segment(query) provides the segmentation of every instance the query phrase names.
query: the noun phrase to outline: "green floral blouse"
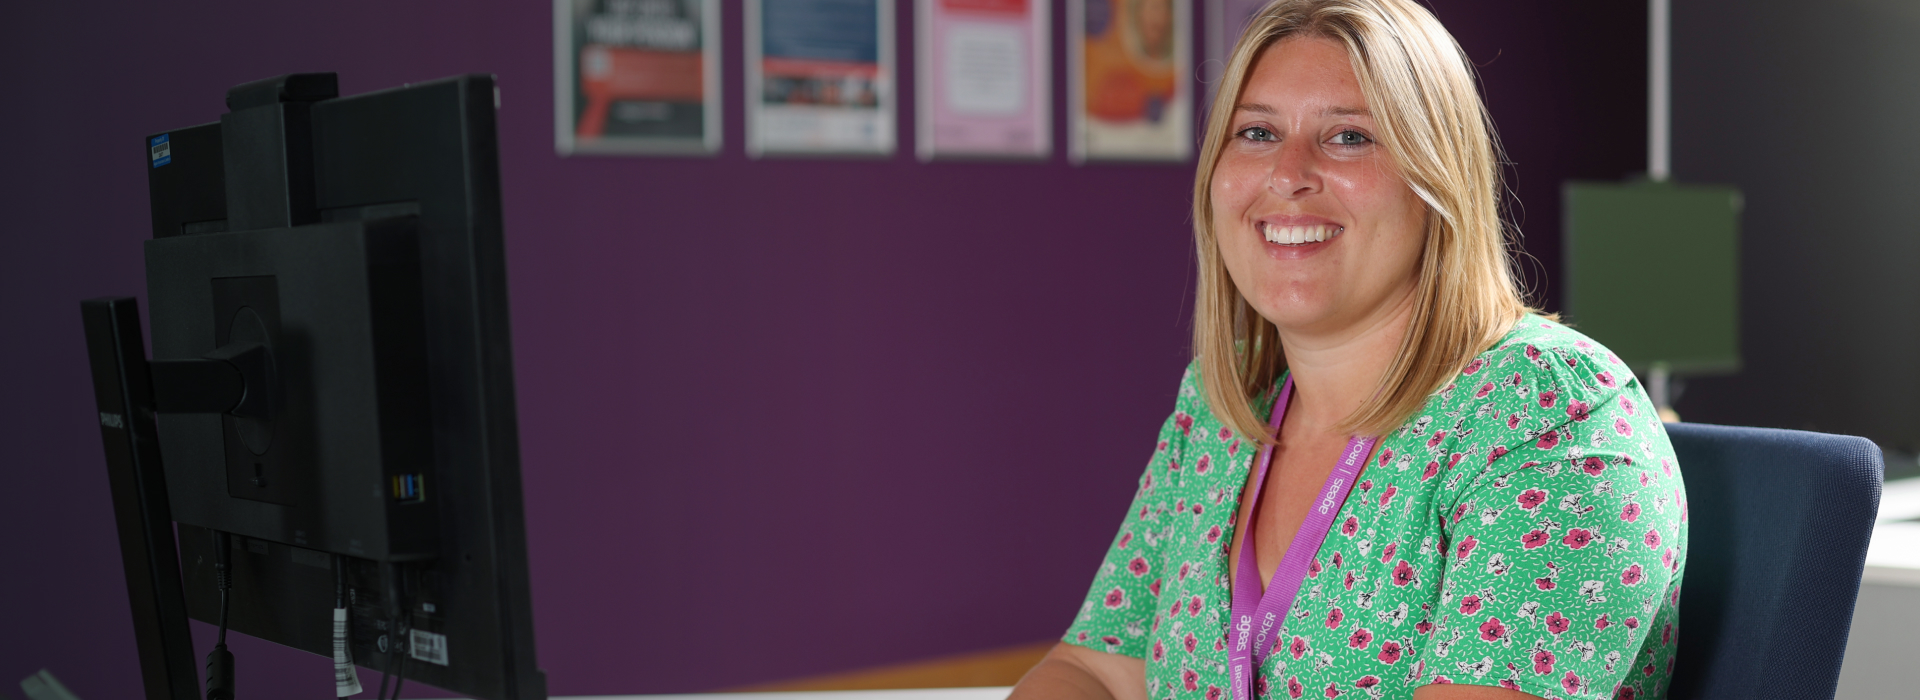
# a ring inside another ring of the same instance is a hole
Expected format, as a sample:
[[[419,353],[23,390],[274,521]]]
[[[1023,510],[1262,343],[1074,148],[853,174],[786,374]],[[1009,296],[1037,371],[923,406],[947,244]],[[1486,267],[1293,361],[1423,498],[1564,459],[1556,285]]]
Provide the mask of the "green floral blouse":
[[[1686,555],[1686,495],[1673,451],[1649,399],[1624,364],[1592,340],[1558,323],[1528,315],[1494,348],[1476,357],[1415,416],[1383,439],[1339,513],[1255,682],[1258,696],[1410,698],[1418,686],[1437,683],[1496,685],[1547,698],[1646,698],[1663,696],[1672,668],[1679,587]],[[1149,697],[1224,700],[1230,693],[1226,646],[1232,577],[1227,563],[1237,506],[1258,448],[1216,421],[1206,407],[1197,370],[1190,366],[1131,507],[1064,641],[1145,660]]]

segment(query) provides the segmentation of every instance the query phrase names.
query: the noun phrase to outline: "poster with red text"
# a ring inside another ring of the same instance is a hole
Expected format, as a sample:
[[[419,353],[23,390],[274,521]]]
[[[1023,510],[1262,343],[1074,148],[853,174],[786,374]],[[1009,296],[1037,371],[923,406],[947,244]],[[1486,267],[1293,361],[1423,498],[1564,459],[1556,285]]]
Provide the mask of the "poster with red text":
[[[893,37],[893,0],[746,0],[747,88],[747,153],[754,157],[789,154],[888,155],[895,149],[895,115]]]
[[[1069,40],[1069,156],[1075,163],[1096,160],[1184,161],[1191,156],[1195,138],[1192,128],[1194,80],[1190,42],[1192,7],[1189,0],[1070,0],[1067,33]]]
[[[922,161],[940,158],[1044,158],[1051,154],[1049,8],[1048,0],[917,0],[916,73],[917,77],[916,152]]]
[[[582,153],[649,153],[710,154],[718,151],[721,141],[719,0],[555,0],[556,149],[563,155]]]

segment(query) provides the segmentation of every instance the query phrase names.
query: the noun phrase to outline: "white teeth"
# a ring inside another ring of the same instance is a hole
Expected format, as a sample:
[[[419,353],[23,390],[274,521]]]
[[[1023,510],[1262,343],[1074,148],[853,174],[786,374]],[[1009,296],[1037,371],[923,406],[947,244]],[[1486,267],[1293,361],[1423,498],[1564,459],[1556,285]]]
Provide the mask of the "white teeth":
[[[1341,227],[1330,225],[1296,226],[1280,227],[1262,223],[1261,227],[1263,236],[1267,242],[1285,245],[1296,245],[1329,240],[1345,230]]]

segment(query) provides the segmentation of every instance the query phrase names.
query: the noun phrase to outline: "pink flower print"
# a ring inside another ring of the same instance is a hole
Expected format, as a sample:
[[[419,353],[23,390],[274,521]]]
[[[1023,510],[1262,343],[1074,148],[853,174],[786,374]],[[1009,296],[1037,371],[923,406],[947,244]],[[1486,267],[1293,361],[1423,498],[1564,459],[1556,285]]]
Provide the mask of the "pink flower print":
[[[1581,465],[1582,470],[1590,476],[1600,476],[1606,469],[1608,465],[1603,458],[1596,456],[1589,456],[1582,460]]]
[[[1550,537],[1544,530],[1535,529],[1522,536],[1523,548],[1529,550],[1537,548],[1545,544],[1549,541]]]
[[[1473,550],[1477,547],[1478,541],[1474,536],[1468,535],[1456,546],[1456,557],[1458,561],[1467,561],[1470,557]]]
[[[1533,510],[1550,498],[1548,492],[1538,489],[1529,488],[1516,497],[1517,503],[1525,510]]]
[[[1429,634],[1434,628],[1433,623],[1429,620],[1423,620],[1414,626],[1417,632],[1418,633],[1424,635]]]
[[[1212,685],[1209,685],[1206,694],[1206,700],[1221,700],[1223,695],[1220,687]]]
[[[1289,677],[1288,682],[1288,693],[1290,698],[1297,699],[1303,697],[1304,689],[1297,677]]]
[[[1373,486],[1371,479],[1369,479],[1361,482],[1354,487],[1364,492],[1370,491]]]
[[[1508,416],[1507,423],[1507,427],[1511,430],[1517,430],[1521,421],[1521,414],[1516,412]]]
[[[1494,390],[1494,383],[1488,382],[1482,385],[1476,392],[1475,397],[1478,398],[1484,398]]]
[[[1127,567],[1128,571],[1137,577],[1143,576],[1150,572],[1150,567],[1147,561],[1142,557],[1136,557],[1129,562]]]
[[[1182,563],[1177,574],[1178,579],[1184,581],[1187,577],[1191,569],[1191,563]]]
[[[1466,365],[1462,370],[1462,374],[1470,376],[1475,374],[1482,369],[1487,366],[1488,362],[1484,359],[1480,358],[1475,358]]]
[[[1616,382],[1614,377],[1610,371],[1604,371],[1595,375],[1595,379],[1603,386],[1609,388],[1616,388]]]
[[[1118,542],[1118,548],[1123,549],[1127,548],[1133,538],[1133,534],[1130,532],[1125,532],[1120,538]]]
[[[1668,460],[1663,458],[1661,461],[1663,472],[1667,477],[1672,477],[1672,463]]]
[[[1674,548],[1667,548],[1663,554],[1662,561],[1664,567],[1671,571],[1677,570],[1678,561]]]
[[[1181,512],[1186,510],[1186,504],[1184,499],[1179,499],[1176,503],[1174,508],[1174,512]]]
[[[1489,451],[1487,463],[1491,464],[1498,459],[1508,453],[1508,450],[1505,446],[1497,445]]]
[[[1340,528],[1341,534],[1351,537],[1357,533],[1358,527],[1357,516],[1349,516],[1342,524]]]
[[[1197,690],[1198,680],[1198,674],[1193,670],[1189,668],[1182,670],[1181,676],[1185,689],[1190,691]]]
[[[1356,627],[1349,637],[1348,642],[1349,647],[1355,649],[1365,649],[1370,645],[1375,634],[1363,627]]]
[[[1553,653],[1545,649],[1538,649],[1534,654],[1532,659],[1534,673],[1542,675],[1548,674],[1553,671],[1556,658]]]
[[[1181,641],[1182,646],[1188,653],[1192,653],[1197,649],[1198,643],[1197,637],[1191,633],[1187,633]]]
[[[1580,695],[1579,691],[1582,685],[1581,679],[1573,672],[1569,670],[1561,680],[1561,684],[1564,690],[1570,695]]]
[[[1310,646],[1304,638],[1300,636],[1294,636],[1289,644],[1288,650],[1295,660],[1299,660],[1310,650]]]
[[[1314,559],[1310,560],[1308,568],[1308,577],[1316,577],[1322,571],[1322,567],[1318,559]]]
[[[1356,681],[1355,685],[1359,688],[1364,689],[1373,687],[1379,684],[1381,680],[1378,676],[1372,675],[1366,675]]]
[[[1386,465],[1391,461],[1394,454],[1392,449],[1383,449],[1378,459],[1378,464],[1382,466]]]
[[[1404,587],[1417,581],[1418,579],[1413,567],[1403,559],[1396,563],[1393,571],[1392,580],[1393,584],[1397,586]]]
[[[1394,555],[1397,551],[1398,542],[1390,542],[1383,550],[1380,560],[1382,564],[1390,563]]]
[[[1194,417],[1183,412],[1176,412],[1175,417],[1175,423],[1181,430],[1183,435],[1189,435],[1194,422]]]
[[[1650,677],[1656,672],[1656,668],[1654,664],[1650,663],[1642,668],[1643,675]]]
[[[1164,440],[1158,442],[1156,447],[1156,451],[1162,452],[1166,451],[1169,446],[1169,442]]]
[[[1210,455],[1202,454],[1195,463],[1195,474],[1204,474],[1208,472],[1210,468]]]
[[[1557,585],[1552,577],[1541,577],[1534,580],[1537,589],[1541,591],[1547,591],[1555,589]]]
[[[1156,597],[1160,595],[1162,588],[1162,579],[1157,578],[1148,585],[1149,592]]]
[[[1086,641],[1089,637],[1088,633],[1083,631],[1077,634],[1076,640],[1082,642]]]
[[[1326,629],[1337,629],[1344,618],[1344,612],[1336,606],[1329,609],[1325,622]]]
[[[1616,417],[1613,426],[1615,432],[1624,437],[1630,437],[1633,432],[1631,424],[1623,417]]]
[[[1426,444],[1427,448],[1433,448],[1438,446],[1444,439],[1448,431],[1442,430],[1438,430],[1430,437]]]
[[[1577,422],[1582,422],[1588,419],[1590,416],[1591,407],[1589,403],[1578,400],[1571,400],[1565,410],[1568,416],[1573,420]]]
[[[1217,542],[1221,537],[1223,533],[1222,528],[1218,525],[1214,525],[1209,530],[1206,536],[1209,543]],[[1195,507],[1198,508],[1197,504]]]
[[[1178,473],[1181,469],[1181,465],[1177,459],[1169,459],[1168,469],[1170,473]]]
[[[1452,680],[1444,675],[1436,674],[1432,682],[1434,684],[1453,684]]]
[[[1608,617],[1608,613],[1602,613],[1595,621],[1593,624],[1594,630],[1604,630],[1612,624]]]
[[[1658,548],[1662,540],[1660,535],[1656,529],[1650,529],[1643,539],[1643,543],[1650,549]]]
[[[1499,681],[1499,686],[1508,690],[1519,691],[1521,690],[1517,683],[1510,679],[1503,679]]]
[[[1339,568],[1343,566],[1343,553],[1336,551],[1331,558],[1331,565],[1336,568]]]
[[[1121,589],[1116,587],[1107,593],[1104,598],[1105,607],[1112,609],[1119,609],[1126,604],[1125,592]]]
[[[1434,477],[1437,473],[1439,469],[1439,461],[1431,461],[1426,466],[1420,481],[1426,481]]]
[[[1560,434],[1556,431],[1543,434],[1535,443],[1537,449],[1548,450],[1552,449],[1559,444],[1560,438]]]
[[[1464,453],[1455,452],[1449,456],[1447,467],[1450,468],[1457,466],[1464,456]]]
[[[1397,485],[1389,485],[1382,494],[1379,501],[1380,506],[1386,507],[1398,492]]]
[[[1469,511],[1471,504],[1469,503],[1461,503],[1456,508],[1452,516],[1451,522],[1457,524],[1464,515]]]
[[[1650,475],[1644,471],[1639,475],[1639,482],[1643,487],[1649,485],[1650,481]]]
[[[1569,630],[1571,626],[1571,620],[1562,615],[1559,611],[1554,611],[1548,615],[1545,621],[1548,631],[1555,635],[1559,635]]]
[[[1356,576],[1353,572],[1349,571],[1344,575],[1343,585],[1346,590],[1351,590],[1356,582]]]
[[[1630,416],[1636,414],[1636,407],[1633,401],[1632,401],[1623,395],[1619,397],[1619,404],[1624,412]]]
[[[1122,641],[1116,636],[1108,635],[1102,637],[1102,642],[1111,647],[1116,647],[1120,645]]]
[[[1631,686],[1622,685],[1616,688],[1615,696],[1615,700],[1636,700],[1637,696],[1637,691]]]
[[[1380,662],[1390,665],[1395,664],[1402,657],[1403,649],[1399,642],[1389,640],[1383,642],[1377,658]]]
[[[1556,401],[1557,393],[1551,390],[1542,390],[1538,396],[1538,403],[1540,407],[1544,409],[1553,407]]]
[[[1661,636],[1663,645],[1671,645],[1672,641],[1672,624],[1669,623],[1665,625],[1664,624]]]
[[[1204,605],[1204,597],[1200,595],[1194,595],[1188,602],[1188,611],[1190,615],[1197,616],[1200,612]]]
[[[1231,456],[1235,456],[1240,448],[1241,442],[1236,438],[1229,446],[1227,452]]]
[[[1204,512],[1204,506],[1200,503],[1197,502],[1191,505],[1191,511],[1196,515],[1202,515]]]
[[[1624,506],[1620,515],[1620,519],[1624,521],[1631,522],[1636,521],[1642,511],[1641,507],[1636,503],[1629,503]]]
[[[1632,586],[1636,585],[1644,580],[1644,573],[1641,565],[1637,564],[1633,564],[1623,571],[1621,578],[1622,585]]]
[[[1175,600],[1171,605],[1169,611],[1169,616],[1177,616],[1184,605],[1184,600]]]
[[[1214,651],[1225,651],[1225,636],[1223,635],[1220,637],[1215,639],[1213,646]]]
[[[1622,622],[1629,630],[1637,629],[1640,623],[1639,619],[1636,617],[1629,617]]]
[[[1492,642],[1498,641],[1507,635],[1507,627],[1496,617],[1490,617],[1479,626],[1479,634],[1481,641]]]
[[[1524,353],[1527,358],[1531,360],[1538,360],[1541,356],[1541,352],[1534,345],[1526,345],[1524,349]]]
[[[1324,690],[1325,697],[1330,699],[1337,698],[1341,693],[1341,692],[1334,683],[1329,683]]]
[[[1479,596],[1470,594],[1463,598],[1460,608],[1460,612],[1464,615],[1473,615],[1480,611],[1483,607],[1482,600]]]
[[[1157,662],[1164,660],[1166,651],[1163,641],[1156,640],[1151,650],[1151,659]]]
[[[1231,430],[1226,427],[1222,427],[1217,435],[1218,439],[1222,442],[1227,442],[1231,440],[1233,435]]]
[[[1588,545],[1593,539],[1593,535],[1590,530],[1582,528],[1570,528],[1567,533],[1563,538],[1563,543],[1573,549],[1578,550]]]

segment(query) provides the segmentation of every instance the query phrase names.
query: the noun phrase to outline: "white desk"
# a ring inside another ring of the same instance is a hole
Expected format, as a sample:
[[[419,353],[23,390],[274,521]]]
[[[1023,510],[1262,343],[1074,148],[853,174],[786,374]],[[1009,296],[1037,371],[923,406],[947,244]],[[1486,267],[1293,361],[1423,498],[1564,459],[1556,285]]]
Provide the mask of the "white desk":
[[[1883,492],[1880,511],[1868,551],[1861,589],[1852,622],[1836,700],[1859,700],[1920,697],[1920,684],[1913,675],[1915,639],[1920,639],[1920,519],[1920,479],[1904,479],[1887,483]]]

